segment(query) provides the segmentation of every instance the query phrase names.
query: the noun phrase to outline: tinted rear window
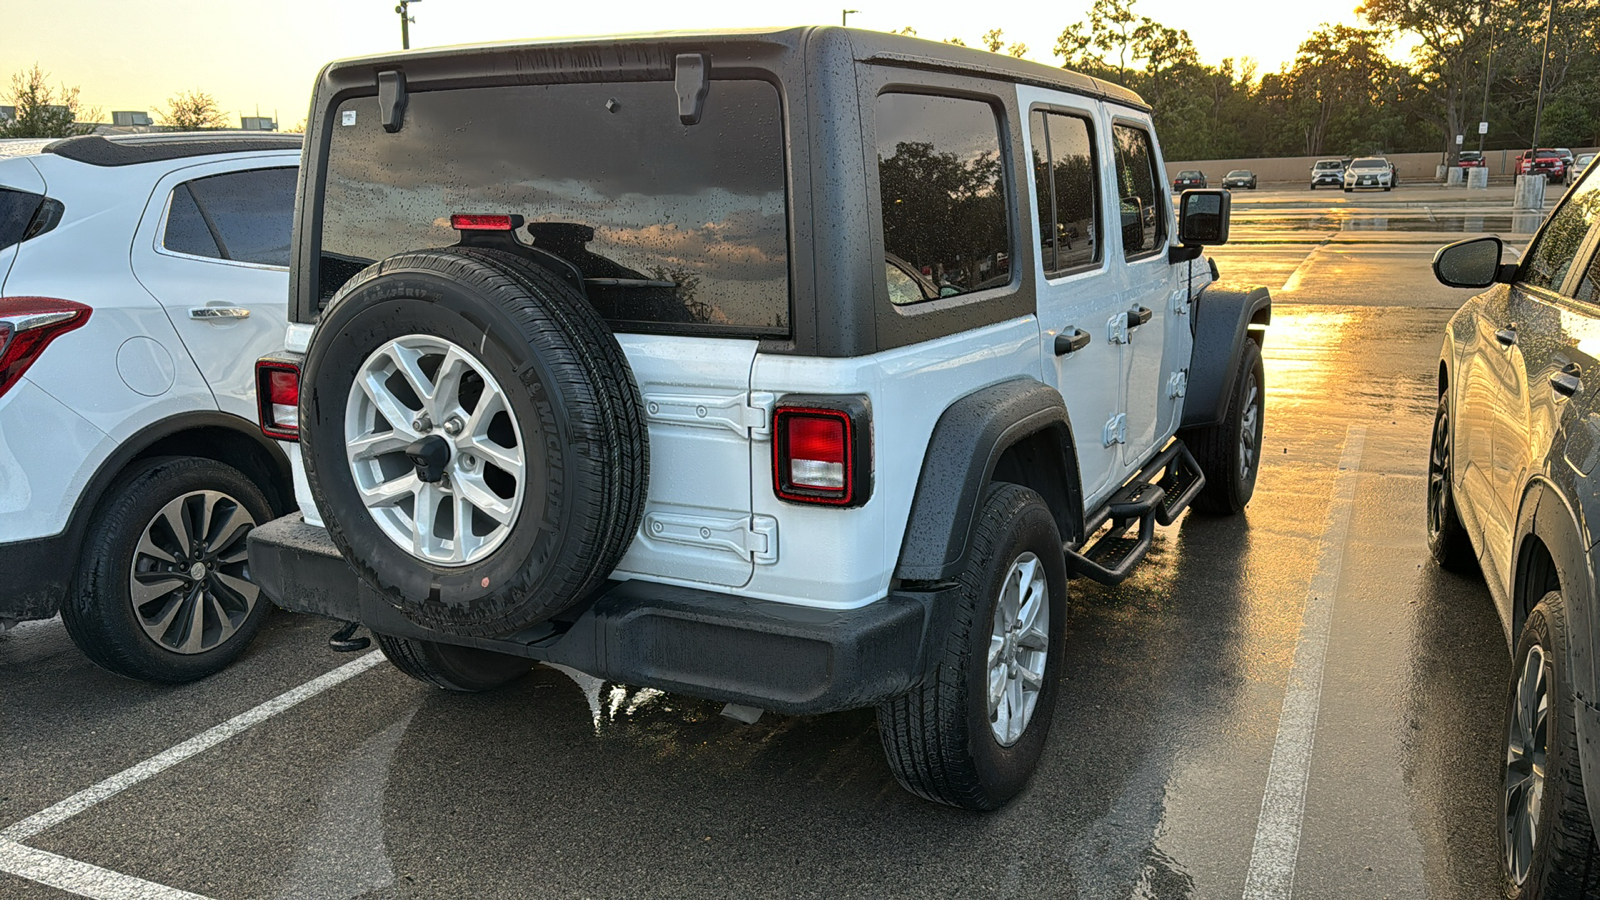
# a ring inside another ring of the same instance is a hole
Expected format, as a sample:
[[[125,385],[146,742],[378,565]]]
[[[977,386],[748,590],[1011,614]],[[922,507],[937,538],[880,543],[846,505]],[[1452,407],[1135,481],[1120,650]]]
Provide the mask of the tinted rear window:
[[[777,90],[765,81],[713,81],[699,125],[682,125],[674,85],[669,82],[516,86],[412,93],[400,132],[388,135],[380,125],[376,98],[347,100],[334,115],[323,203],[319,287],[324,301],[363,266],[396,253],[457,243],[448,218],[454,213],[519,214],[529,223],[517,238],[560,255],[577,265],[586,278],[674,283],[676,287],[589,284],[588,298],[615,327],[643,330],[722,329],[784,335],[789,328],[788,235],[781,113]]]
[[[42,195],[10,188],[0,187],[0,249],[8,248],[20,242],[44,199]]]

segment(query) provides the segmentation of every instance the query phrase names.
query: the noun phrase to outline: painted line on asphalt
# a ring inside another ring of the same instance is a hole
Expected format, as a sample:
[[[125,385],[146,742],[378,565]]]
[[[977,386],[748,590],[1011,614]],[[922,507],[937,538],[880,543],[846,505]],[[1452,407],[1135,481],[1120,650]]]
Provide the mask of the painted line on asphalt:
[[[1297,290],[1304,273],[1313,257],[1320,251],[1322,246],[1328,243],[1328,239],[1324,239],[1304,257],[1284,282],[1278,291],[1286,293]]]
[[[380,651],[372,651],[319,677],[275,697],[192,738],[163,751],[0,831],[0,841],[20,842],[32,837],[246,730],[381,663],[385,659]]]
[[[1365,426],[1350,425],[1335,481],[1316,569],[1309,586],[1295,657],[1288,679],[1243,894],[1244,900],[1286,900],[1291,896],[1304,814],[1304,805],[1320,703],[1324,667],[1343,554],[1353,515],[1359,467],[1365,436]]]
[[[5,872],[47,886],[96,900],[210,900],[205,896],[173,888],[9,841],[0,840],[0,872]]]

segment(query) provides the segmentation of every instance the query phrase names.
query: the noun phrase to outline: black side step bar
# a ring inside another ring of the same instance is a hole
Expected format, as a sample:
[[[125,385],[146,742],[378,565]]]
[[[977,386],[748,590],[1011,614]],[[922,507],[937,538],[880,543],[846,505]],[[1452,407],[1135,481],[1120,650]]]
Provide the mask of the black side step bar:
[[[1174,440],[1110,498],[1085,524],[1085,533],[1092,535],[1109,520],[1113,526],[1081,553],[1071,540],[1062,546],[1069,575],[1086,577],[1103,584],[1114,585],[1124,581],[1152,546],[1155,524],[1169,525],[1186,509],[1205,484],[1205,479],[1192,455],[1181,440]],[[1138,527],[1136,535],[1128,534],[1136,523]]]

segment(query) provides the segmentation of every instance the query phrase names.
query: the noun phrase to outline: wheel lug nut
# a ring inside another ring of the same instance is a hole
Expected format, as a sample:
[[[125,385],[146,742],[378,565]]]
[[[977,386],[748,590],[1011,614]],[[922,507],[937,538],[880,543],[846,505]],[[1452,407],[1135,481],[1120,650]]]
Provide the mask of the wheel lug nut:
[[[464,429],[464,423],[459,417],[451,415],[443,424],[443,429],[449,436],[458,436]]]

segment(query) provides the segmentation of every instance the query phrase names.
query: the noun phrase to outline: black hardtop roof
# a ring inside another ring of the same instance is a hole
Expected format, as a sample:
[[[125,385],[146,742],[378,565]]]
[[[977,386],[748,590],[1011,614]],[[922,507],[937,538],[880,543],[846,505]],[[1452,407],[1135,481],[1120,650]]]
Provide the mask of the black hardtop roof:
[[[88,135],[61,139],[44,146],[41,151],[91,165],[111,167],[227,153],[257,153],[269,151],[302,149],[303,135],[249,131],[208,131],[204,132],[165,132],[118,135]]]
[[[711,54],[713,71],[718,67],[717,45],[779,44],[797,48],[824,32],[846,34],[857,61],[992,77],[1104,99],[1145,111],[1151,109],[1135,91],[1073,71],[994,53],[912,37],[837,26],[804,26],[784,29],[731,30],[708,32],[662,32],[462,45],[344,59],[329,64],[324,74],[351,67],[370,68],[394,64],[402,67],[409,61],[480,56],[486,69],[502,70],[520,68],[512,59],[521,51],[554,52],[570,51],[574,56],[566,64],[580,71],[586,66],[600,67],[615,59],[636,60],[663,52],[683,52],[688,44],[703,45]]]

